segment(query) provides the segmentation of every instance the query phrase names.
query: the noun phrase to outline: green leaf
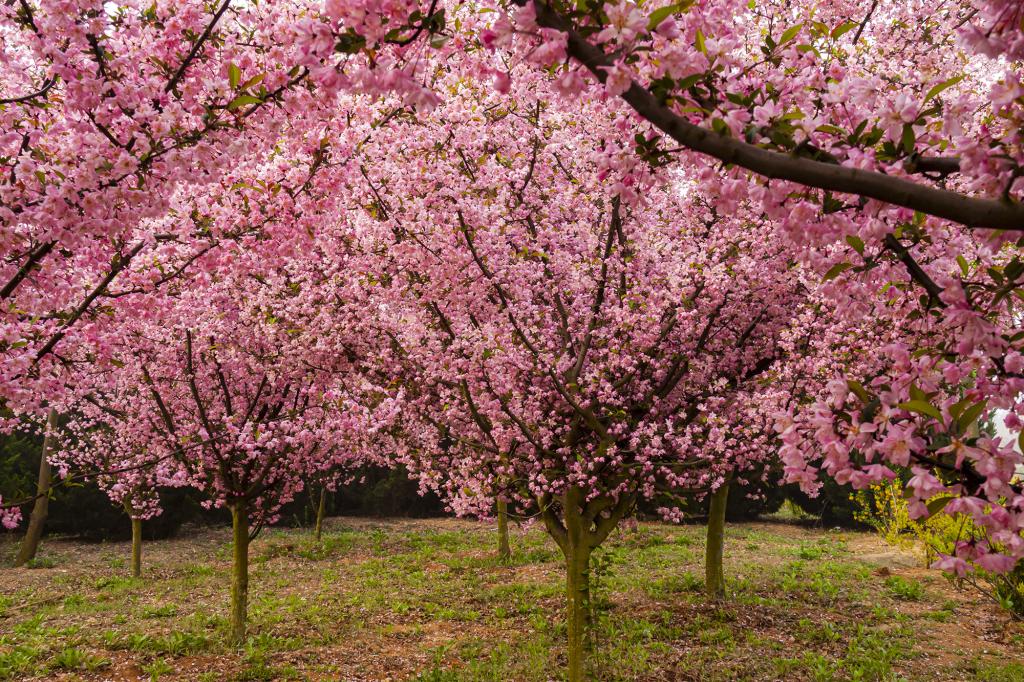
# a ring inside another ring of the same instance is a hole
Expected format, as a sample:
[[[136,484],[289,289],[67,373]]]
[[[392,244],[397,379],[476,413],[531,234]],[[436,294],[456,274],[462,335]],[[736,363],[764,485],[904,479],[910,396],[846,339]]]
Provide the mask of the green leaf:
[[[847,235],[845,239],[846,241],[859,255],[863,256],[865,245],[862,239],[855,235]]]
[[[964,79],[966,75],[960,75],[937,84],[929,90],[924,99],[926,103],[947,89],[958,83]]]
[[[899,403],[898,407],[905,410],[932,417],[941,421],[942,417],[941,413],[936,407],[925,401],[916,400],[912,400],[907,402]]]
[[[335,51],[345,54],[353,54],[362,50],[366,44],[366,38],[350,30],[339,36],[338,41],[335,47]]]
[[[866,118],[856,127],[852,133],[849,138],[849,143],[855,146],[866,128],[868,122]]]
[[[228,67],[229,84],[231,89],[235,89],[239,84],[241,77],[241,72],[239,67],[232,62]]]
[[[834,135],[841,136],[845,135],[845,131],[841,128],[830,124],[825,124],[817,127],[816,131],[828,133]]]
[[[446,26],[446,9],[443,8],[438,10],[428,18],[428,28],[434,33],[443,31]]]
[[[882,137],[884,135],[884,131],[880,128],[875,126],[862,141],[863,146],[874,146]]]
[[[1023,272],[1024,274],[1024,262],[1023,264],[1017,256],[1013,260],[1004,267],[1003,273],[1007,280],[1014,283]]]
[[[262,73],[254,77],[241,84],[240,89],[242,90],[246,90],[260,83],[264,78],[266,74]]]
[[[903,127],[902,137],[901,141],[903,149],[906,154],[913,154],[916,142],[916,136],[913,129],[913,125],[907,122]]]
[[[834,279],[847,270],[855,266],[848,262],[841,262],[829,269],[822,279],[823,282],[829,281]]]
[[[694,0],[685,0],[680,2],[657,9],[650,15],[648,25],[648,30],[653,30],[666,19],[673,15],[684,11],[694,4]]]
[[[241,95],[233,99],[227,106],[228,111],[234,111],[244,106],[261,103],[263,101],[256,97],[249,95]]]
[[[987,400],[983,400],[964,410],[961,415],[957,418],[957,428],[960,433],[965,433],[970,426],[975,423],[980,416],[987,408]]]
[[[929,517],[940,513],[951,500],[955,499],[954,496],[945,496],[941,497],[935,498],[926,503],[927,508],[929,513]]]
[[[961,415],[963,411],[971,402],[970,398],[966,398],[955,403],[949,407],[949,412],[952,417],[956,419]]]
[[[870,401],[870,395],[863,385],[860,382],[852,380],[847,380],[848,387],[861,401],[866,403]]]
[[[695,46],[698,51],[706,55],[705,36],[699,28],[696,31],[695,42]]]
[[[860,421],[863,423],[872,422],[877,415],[881,407],[881,401],[877,398],[872,398],[861,411],[860,416]]]
[[[930,399],[927,393],[926,393],[915,384],[911,383],[909,390],[910,396],[913,401],[921,401],[926,402]]]
[[[700,73],[696,73],[688,76],[679,81],[678,86],[680,90],[687,90],[704,78],[704,74]]]
[[[956,258],[958,264],[959,264],[962,274],[966,278],[969,274],[969,265],[965,258],[961,255],[958,255]]]
[[[837,39],[858,26],[857,22],[847,21],[840,24],[833,29],[830,35],[832,39]]]
[[[803,28],[803,24],[799,23],[789,28],[784,31],[779,41],[779,44],[783,44],[787,43],[796,37]]]

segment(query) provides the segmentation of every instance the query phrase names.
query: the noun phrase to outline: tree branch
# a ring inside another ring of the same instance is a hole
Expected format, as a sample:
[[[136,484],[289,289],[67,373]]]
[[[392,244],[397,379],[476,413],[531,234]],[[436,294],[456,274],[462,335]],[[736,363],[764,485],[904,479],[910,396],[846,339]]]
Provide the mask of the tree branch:
[[[35,368],[42,359],[51,352],[68,331],[86,311],[91,304],[101,295],[113,280],[145,246],[146,242],[142,239],[126,254],[116,258],[113,263],[109,272],[70,316],[60,328],[35,355],[31,364],[31,368]]]
[[[175,90],[189,67],[197,56],[199,51],[204,43],[208,40],[215,26],[229,7],[231,0],[225,0],[222,4],[197,40],[193,44],[192,48],[175,73],[165,86],[165,92],[169,93]]]
[[[761,148],[732,137],[727,137],[693,124],[675,113],[648,90],[634,82],[621,97],[640,115],[684,147],[717,159],[726,164],[734,164],[766,178],[791,181],[813,188],[858,195],[953,221],[972,228],[1024,231],[1024,205],[1009,201],[966,196],[957,192],[927,186],[879,172],[847,167]],[[607,79],[606,69],[612,65],[611,59],[582,36],[571,22],[545,3],[538,0],[535,4],[538,25],[566,33],[568,54],[581,63],[602,83]]]

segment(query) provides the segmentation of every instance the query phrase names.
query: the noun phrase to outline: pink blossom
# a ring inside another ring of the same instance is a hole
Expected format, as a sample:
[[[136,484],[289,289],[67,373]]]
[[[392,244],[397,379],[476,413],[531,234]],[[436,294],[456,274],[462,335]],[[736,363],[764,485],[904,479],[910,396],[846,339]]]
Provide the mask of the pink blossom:
[[[961,577],[972,571],[971,566],[965,561],[959,558],[943,554],[939,554],[939,559],[932,564],[931,568],[949,572]]]
[[[626,65],[621,62],[617,62],[613,65],[605,68],[606,73],[605,88],[610,95],[615,96],[622,94],[632,86],[632,75]]]
[[[987,571],[998,574],[1005,574],[1011,571],[1016,563],[1016,559],[1008,555],[990,552],[982,555],[976,561],[977,565],[981,568]]]
[[[503,94],[509,91],[511,84],[511,80],[508,73],[497,71],[494,75],[494,87],[496,91]]]
[[[638,34],[645,31],[647,27],[647,18],[641,13],[636,5],[628,0],[623,0],[618,4],[605,7],[609,22],[602,31],[597,34],[594,39],[599,43],[617,40],[623,43],[632,42]]]

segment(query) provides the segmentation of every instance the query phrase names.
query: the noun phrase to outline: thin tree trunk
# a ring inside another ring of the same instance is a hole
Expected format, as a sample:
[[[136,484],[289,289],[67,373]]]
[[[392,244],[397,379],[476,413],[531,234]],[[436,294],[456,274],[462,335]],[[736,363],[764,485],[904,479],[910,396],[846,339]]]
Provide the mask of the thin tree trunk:
[[[508,527],[508,515],[507,502],[502,499],[497,499],[498,542],[498,555],[500,563],[508,563],[511,559],[511,552]]]
[[[326,494],[326,487],[321,487],[316,519],[315,528],[315,538],[318,543],[321,540],[323,523],[325,514]]]
[[[249,528],[247,504],[243,501],[239,501],[231,507],[233,526],[233,555],[231,593],[230,632],[229,638],[232,645],[239,646],[245,643],[246,636],[247,605],[248,589],[248,562]]]
[[[142,522],[141,518],[131,517],[132,536],[131,559],[131,577],[136,578],[141,577],[142,536]]]
[[[31,514],[29,524],[15,560],[15,566],[23,566],[36,557],[48,511],[49,495],[52,483],[52,473],[49,458],[55,445],[55,439],[52,433],[56,430],[57,412],[51,408],[48,415],[42,450],[37,486],[37,494]]]
[[[723,562],[724,546],[724,532],[729,483],[725,481],[711,495],[708,517],[706,548],[706,591],[709,596],[715,599],[722,599],[725,595],[725,588]]]

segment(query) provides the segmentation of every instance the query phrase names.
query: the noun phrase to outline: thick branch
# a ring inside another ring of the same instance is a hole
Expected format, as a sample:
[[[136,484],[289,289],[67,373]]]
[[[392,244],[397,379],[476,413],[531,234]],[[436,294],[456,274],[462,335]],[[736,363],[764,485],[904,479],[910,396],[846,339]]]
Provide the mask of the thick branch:
[[[684,147],[717,159],[726,164],[734,164],[767,178],[785,180],[824,190],[853,194],[907,208],[972,227],[1024,231],[1024,206],[1015,202],[966,196],[957,192],[927,186],[879,172],[847,167],[760,148],[736,138],[724,136],[691,123],[660,102],[650,91],[634,82],[621,97],[640,115]],[[578,33],[572,23],[542,2],[535,2],[538,25],[566,32],[569,55],[579,61],[602,83],[606,80],[606,69],[612,65],[612,60]]]

